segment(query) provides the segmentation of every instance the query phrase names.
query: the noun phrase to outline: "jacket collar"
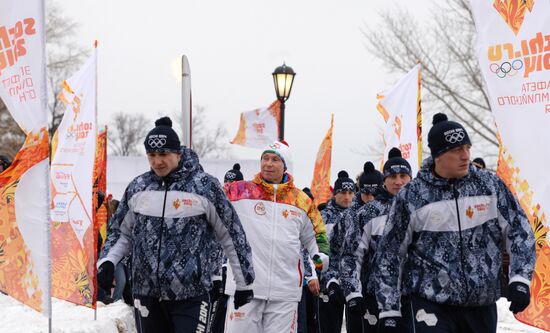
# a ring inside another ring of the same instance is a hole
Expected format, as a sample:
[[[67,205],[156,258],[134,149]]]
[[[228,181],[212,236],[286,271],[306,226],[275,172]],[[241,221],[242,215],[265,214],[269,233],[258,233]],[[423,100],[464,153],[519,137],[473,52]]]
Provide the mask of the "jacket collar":
[[[327,209],[329,209],[337,211],[343,211],[347,209],[347,208],[341,206],[337,204],[334,198],[332,198],[327,204],[326,210]]]
[[[282,178],[287,180],[280,184],[272,184],[265,181],[261,175],[261,173],[257,173],[253,178],[252,182],[260,186],[265,193],[272,195],[274,192],[274,185],[277,185],[277,195],[283,194],[291,190],[295,187],[293,181],[294,180],[292,175],[288,173],[284,173],[286,177]]]
[[[185,178],[191,174],[197,171],[202,171],[203,169],[200,164],[199,159],[197,155],[194,151],[189,148],[182,146],[180,151],[181,157],[180,161],[177,167],[171,173],[164,177],[157,176],[152,170],[150,171],[152,175],[153,179],[159,182],[165,181],[167,183],[172,183]]]

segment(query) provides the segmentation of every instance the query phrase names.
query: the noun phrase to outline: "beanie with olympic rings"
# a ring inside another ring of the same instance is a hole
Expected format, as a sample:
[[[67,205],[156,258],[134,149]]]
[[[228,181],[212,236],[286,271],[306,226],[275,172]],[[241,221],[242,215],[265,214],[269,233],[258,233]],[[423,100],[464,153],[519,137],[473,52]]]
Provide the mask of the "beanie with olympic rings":
[[[433,158],[437,157],[449,150],[466,144],[471,145],[470,139],[466,131],[462,125],[456,122],[448,120],[447,116],[443,113],[436,113],[433,118],[433,125],[428,134],[428,144]]]
[[[144,142],[146,153],[165,153],[169,152],[178,153],[181,151],[179,138],[177,134],[172,128],[172,120],[168,117],[163,117],[155,120],[155,127],[147,135]]]

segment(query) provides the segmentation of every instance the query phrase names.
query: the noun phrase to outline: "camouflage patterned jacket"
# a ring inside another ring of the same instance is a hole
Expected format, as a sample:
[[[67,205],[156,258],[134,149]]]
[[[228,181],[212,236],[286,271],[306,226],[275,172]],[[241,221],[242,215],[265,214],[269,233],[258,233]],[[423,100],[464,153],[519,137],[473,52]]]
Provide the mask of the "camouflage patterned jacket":
[[[254,281],[251,250],[238,216],[226,196],[218,180],[203,171],[196,154],[190,149],[183,147],[181,161],[178,169],[166,177],[160,178],[150,171],[138,176],[129,184],[114,217],[117,221],[109,235],[98,266],[106,260],[116,263],[132,251],[133,294],[154,297],[169,300],[184,300],[205,294],[211,287],[211,276],[219,264],[219,252],[216,247],[221,244],[235,272],[238,287],[244,289]]]
[[[346,232],[344,243],[342,250],[340,269],[340,282],[347,300],[357,297],[362,297],[362,293],[373,295],[375,294],[375,273],[376,267],[374,261],[377,245],[382,235],[387,218],[394,196],[385,190],[376,196],[376,200],[370,202],[361,207],[355,215],[354,221]]]
[[[337,205],[334,199],[331,199],[327,204],[326,208],[321,212],[327,231],[330,246],[331,258],[328,271],[321,275],[321,289],[324,290],[327,288],[329,283],[334,282],[339,283],[338,279],[340,272],[339,265],[340,261],[341,247],[343,243],[346,228],[344,227],[345,216],[349,209],[344,208]],[[354,198],[354,203],[356,199]]]
[[[482,306],[494,303],[500,296],[500,276],[502,257],[500,250],[504,242],[511,259],[509,274],[511,283],[516,281],[530,285],[535,263],[534,235],[525,214],[515,198],[502,181],[492,173],[470,166],[468,175],[453,182],[435,177],[432,171],[432,157],[425,160],[418,176],[403,188],[395,197],[377,253],[379,288],[375,293],[381,310],[380,318],[400,315],[400,303],[401,289],[406,294],[416,294],[435,303],[465,306]]]

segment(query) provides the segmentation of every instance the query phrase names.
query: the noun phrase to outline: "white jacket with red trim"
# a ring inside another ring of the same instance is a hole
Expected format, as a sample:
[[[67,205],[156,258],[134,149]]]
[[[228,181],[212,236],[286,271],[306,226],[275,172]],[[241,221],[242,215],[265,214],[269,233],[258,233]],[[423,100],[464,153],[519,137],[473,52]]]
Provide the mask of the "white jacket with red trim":
[[[258,173],[252,181],[243,181],[226,184],[225,189],[228,197],[232,203],[238,214],[252,249],[253,262],[256,278],[251,286],[255,298],[280,301],[299,301],[301,296],[303,277],[303,263],[300,253],[301,245],[307,250],[311,257],[318,255],[323,259],[323,268],[328,268],[328,257],[329,249],[325,227],[320,214],[311,200],[304,192],[294,186],[292,176],[288,175],[288,181],[282,184],[267,184]],[[231,269],[228,269],[228,275],[226,285],[226,292],[229,296],[234,294],[235,286]]]

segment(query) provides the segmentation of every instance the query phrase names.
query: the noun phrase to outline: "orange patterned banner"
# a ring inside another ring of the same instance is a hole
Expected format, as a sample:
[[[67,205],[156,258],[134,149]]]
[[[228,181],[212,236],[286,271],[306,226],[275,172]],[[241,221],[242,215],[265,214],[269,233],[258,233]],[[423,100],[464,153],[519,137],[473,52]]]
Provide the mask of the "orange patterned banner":
[[[517,35],[522,26],[525,19],[525,15],[527,10],[531,12],[534,6],[535,0],[494,0],[493,6],[504,20],[516,36]]]
[[[21,180],[29,170],[42,161],[47,160],[49,151],[48,144],[48,132],[43,128],[39,135],[29,134],[23,146],[16,156],[10,167],[0,174],[0,290],[36,310],[40,312],[44,311],[43,299],[47,296],[47,291],[40,287],[40,277],[34,266],[32,258],[33,254],[25,240],[24,233],[16,218],[16,201],[20,200],[15,195]]]
[[[498,137],[501,149],[497,173],[505,182],[517,198],[529,219],[536,238],[536,251],[537,257],[531,287],[531,302],[528,308],[515,316],[519,321],[550,331],[550,248],[547,238],[547,231],[550,226],[547,217],[550,212],[550,178],[545,176],[550,158],[550,151],[545,146],[550,140],[550,102],[548,96],[548,87],[550,83],[550,49],[547,44],[550,39],[550,2],[537,0],[471,0],[472,14],[476,24],[477,38],[476,52],[498,132]]]
[[[97,210],[96,215],[95,213],[94,227],[101,236],[102,241],[106,240],[107,218],[107,195],[106,191],[107,155],[107,127],[98,134],[96,149],[96,156],[94,170],[94,198],[97,199],[97,191],[104,193],[105,198],[101,206]],[[95,208],[98,203],[94,203]]]
[[[541,205],[533,201],[533,191],[531,190],[528,182],[520,177],[519,172],[519,168],[515,166],[513,157],[500,141],[501,145],[498,164],[497,173],[503,180],[518,200],[530,221],[535,236],[537,259],[531,287],[531,302],[528,308],[515,316],[522,322],[550,331],[550,298],[550,247],[547,241],[547,219],[545,215],[541,210]]]
[[[331,117],[331,125],[327,133],[320,146],[316,159],[313,178],[311,185],[311,192],[314,197],[314,201],[316,205],[326,202],[330,199],[332,195],[330,181],[332,148],[333,139],[332,141],[334,114]]]

